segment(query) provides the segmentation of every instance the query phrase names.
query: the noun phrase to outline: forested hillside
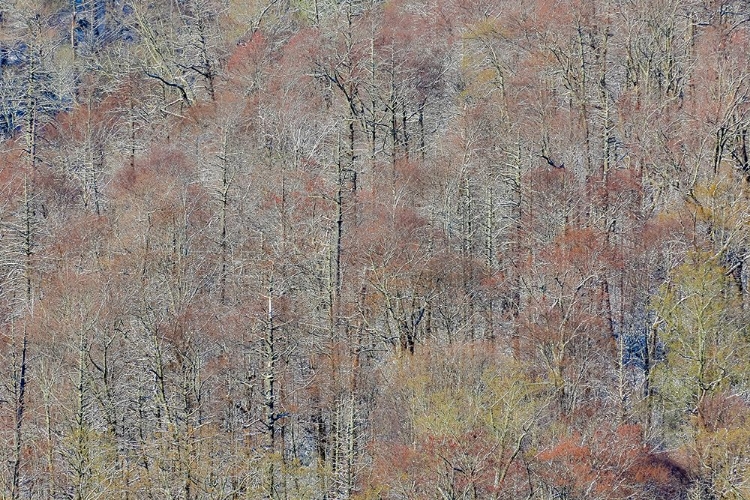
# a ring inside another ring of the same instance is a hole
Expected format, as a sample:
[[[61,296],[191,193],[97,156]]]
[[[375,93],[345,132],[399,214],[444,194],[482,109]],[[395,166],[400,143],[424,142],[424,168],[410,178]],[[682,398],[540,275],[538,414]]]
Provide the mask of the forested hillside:
[[[749,499],[750,485],[750,1],[726,0],[0,0],[0,496],[4,499],[623,499]]]

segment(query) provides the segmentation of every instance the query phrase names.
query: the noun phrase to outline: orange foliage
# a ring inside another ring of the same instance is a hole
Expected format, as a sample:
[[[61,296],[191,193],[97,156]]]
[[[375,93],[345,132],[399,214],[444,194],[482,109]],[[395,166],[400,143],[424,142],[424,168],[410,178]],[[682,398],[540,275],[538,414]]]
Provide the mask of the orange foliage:
[[[537,455],[546,486],[552,491],[565,493],[573,498],[600,499],[624,499],[679,498],[687,482],[687,474],[678,465],[662,455],[654,454],[643,441],[642,429],[635,425],[622,425],[617,427],[611,426],[595,429],[592,435],[573,434]]]

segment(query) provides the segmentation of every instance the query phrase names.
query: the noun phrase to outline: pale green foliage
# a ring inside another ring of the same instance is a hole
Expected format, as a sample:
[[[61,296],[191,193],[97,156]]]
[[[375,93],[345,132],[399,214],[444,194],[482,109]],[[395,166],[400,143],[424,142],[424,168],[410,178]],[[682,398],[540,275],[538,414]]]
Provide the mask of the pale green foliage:
[[[388,498],[430,498],[434,495],[453,498],[470,498],[470,494],[478,495],[502,492],[513,497],[527,483],[519,478],[520,463],[527,460],[536,423],[546,406],[546,399],[541,385],[532,383],[522,364],[507,355],[493,351],[491,346],[480,343],[459,348],[425,352],[423,357],[401,358],[387,377],[394,382],[386,390],[386,398],[400,401],[400,406],[409,412],[400,423],[400,441],[388,437],[389,444],[376,453],[374,478],[369,483],[379,496],[384,491],[390,492]],[[407,466],[408,474],[395,473],[393,459],[397,456],[397,465]]]
[[[481,428],[503,440],[512,434],[516,437],[531,425],[539,409],[539,391],[526,378],[524,371],[518,362],[508,357],[491,364],[474,356],[464,359],[451,357],[442,359],[432,359],[427,367],[419,359],[409,358],[403,360],[404,366],[400,367],[399,379],[404,380],[413,431],[419,437],[440,435],[459,437],[468,432]]]
[[[748,361],[747,328],[736,287],[726,275],[726,270],[713,259],[703,253],[694,253],[686,262],[675,269],[670,283],[664,286],[653,304],[659,318],[659,335],[666,352],[666,359],[656,367],[654,377],[659,396],[663,403],[668,423],[679,428],[687,415],[698,415],[702,401],[711,394],[741,386],[746,386]]]

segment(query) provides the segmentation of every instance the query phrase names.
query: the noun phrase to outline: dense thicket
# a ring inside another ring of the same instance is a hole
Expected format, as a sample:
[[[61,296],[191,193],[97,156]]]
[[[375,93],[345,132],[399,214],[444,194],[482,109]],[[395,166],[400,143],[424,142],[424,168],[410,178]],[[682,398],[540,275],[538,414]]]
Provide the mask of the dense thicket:
[[[743,0],[163,0],[4,0],[0,6],[0,443],[0,494],[3,498],[356,499],[740,499],[750,497],[750,202],[750,4]]]

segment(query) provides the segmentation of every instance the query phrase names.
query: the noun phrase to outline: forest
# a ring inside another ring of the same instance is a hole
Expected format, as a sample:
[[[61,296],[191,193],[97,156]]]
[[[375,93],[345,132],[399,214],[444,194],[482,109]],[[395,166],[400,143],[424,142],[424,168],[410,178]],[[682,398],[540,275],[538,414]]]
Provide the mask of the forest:
[[[4,499],[419,500],[679,500],[750,499],[750,1],[746,0],[0,0],[0,497]]]

